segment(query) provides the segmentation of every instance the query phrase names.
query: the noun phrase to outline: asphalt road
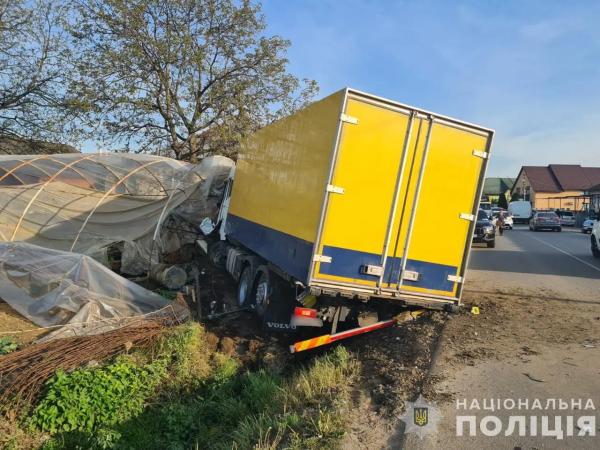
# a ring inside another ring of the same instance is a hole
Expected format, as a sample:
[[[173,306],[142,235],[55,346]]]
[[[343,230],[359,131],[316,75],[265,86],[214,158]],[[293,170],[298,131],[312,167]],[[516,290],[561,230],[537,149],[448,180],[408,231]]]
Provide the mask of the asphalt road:
[[[600,259],[592,257],[590,246],[590,236],[572,228],[563,228],[562,232],[543,231],[533,232],[526,226],[517,226],[514,230],[506,230],[503,236],[497,236],[496,249],[489,249],[475,245],[472,252],[467,274],[468,290],[488,290],[519,289],[525,292],[542,293],[547,296],[554,296],[589,301],[600,302]]]
[[[590,250],[590,237],[576,229],[565,229],[561,232],[531,232],[526,226],[506,231],[504,236],[498,236],[496,249],[473,247],[465,287],[471,299],[488,298],[495,293],[505,302],[514,302],[515,308],[505,318],[506,324],[487,323],[485,306],[479,316],[472,316],[472,323],[484,322],[490,338],[473,347],[484,352],[495,349],[494,337],[500,340],[505,356],[496,358],[478,358],[475,363],[457,364],[452,346],[442,338],[439,355],[432,369],[432,376],[442,381],[435,386],[438,392],[447,393],[452,400],[439,405],[441,420],[436,430],[422,441],[414,436],[407,438],[405,448],[422,450],[455,448],[466,449],[536,449],[559,450],[568,449],[595,450],[600,449],[600,308],[600,260],[593,257]],[[529,427],[523,434],[506,430],[512,416],[548,416],[555,420],[557,416],[582,416],[583,412],[575,409],[538,411],[534,410],[458,411],[455,403],[457,399],[529,399],[592,399],[596,408],[584,413],[596,416],[596,436],[565,435],[564,439],[532,432]],[[492,415],[500,419],[506,433],[492,437],[486,436],[478,429],[475,436],[457,436],[456,416],[464,414],[481,417]],[[561,328],[557,322],[544,322],[548,328],[529,326],[528,321],[543,321],[543,309],[532,312],[517,301],[524,298],[536,304],[546,303],[556,318],[581,317],[560,334],[553,332]],[[463,338],[479,343],[478,333],[471,333]],[[586,344],[586,339],[592,340],[593,344]]]

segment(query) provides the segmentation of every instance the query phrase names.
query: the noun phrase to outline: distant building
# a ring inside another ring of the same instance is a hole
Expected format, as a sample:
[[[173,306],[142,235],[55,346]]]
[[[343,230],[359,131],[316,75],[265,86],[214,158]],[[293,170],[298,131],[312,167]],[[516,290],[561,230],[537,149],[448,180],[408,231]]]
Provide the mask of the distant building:
[[[507,202],[510,202],[511,192],[516,178],[496,177],[489,177],[485,179],[483,190],[482,198],[486,199],[492,203],[497,204],[501,195],[501,194],[505,194]]]
[[[546,166],[523,166],[520,171],[512,190],[512,194],[517,194],[524,200],[530,201],[535,209],[564,209],[576,211],[587,209],[590,200],[583,195],[592,187],[600,184],[600,168],[594,167],[583,167],[579,165],[564,165],[553,164]]]
[[[600,184],[593,186],[586,191],[586,193],[589,197],[589,208],[590,212],[594,212],[596,214],[600,214]]]

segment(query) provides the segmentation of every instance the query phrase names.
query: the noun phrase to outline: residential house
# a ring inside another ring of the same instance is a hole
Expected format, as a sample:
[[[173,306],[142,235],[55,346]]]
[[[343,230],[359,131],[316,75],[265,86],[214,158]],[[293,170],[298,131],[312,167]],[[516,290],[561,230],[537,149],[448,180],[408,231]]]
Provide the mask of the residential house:
[[[589,201],[584,195],[587,190],[596,185],[600,184],[600,167],[583,167],[579,165],[570,165],[552,164],[547,166],[523,166],[520,171],[512,190],[512,194],[517,194],[524,200],[530,201],[534,209],[563,209],[577,211],[586,209]]]
[[[498,177],[487,177],[485,180],[482,194],[482,198],[487,200],[494,204],[498,204],[499,199],[501,194],[505,194],[507,202],[510,202],[511,195],[511,191],[515,181],[515,178]]]

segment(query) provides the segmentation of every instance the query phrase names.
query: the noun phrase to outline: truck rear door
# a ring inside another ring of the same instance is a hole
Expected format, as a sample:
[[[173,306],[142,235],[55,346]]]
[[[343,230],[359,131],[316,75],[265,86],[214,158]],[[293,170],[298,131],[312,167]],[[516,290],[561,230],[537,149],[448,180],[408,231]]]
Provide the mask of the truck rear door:
[[[381,267],[382,252],[388,230],[388,214],[395,194],[397,175],[401,164],[403,143],[408,130],[409,116],[406,111],[399,111],[392,108],[386,108],[350,97],[347,102],[344,114],[346,119],[342,126],[333,175],[329,188],[326,210],[314,273],[315,278],[331,282],[376,288],[379,279],[377,275],[365,273],[369,267]]]
[[[373,293],[377,295],[408,295],[443,301],[456,301],[460,295],[460,284],[469,252],[474,222],[492,132],[461,125],[410,109],[392,105],[359,95],[349,94],[344,112],[331,181],[326,198],[323,220],[315,252],[311,283]]]

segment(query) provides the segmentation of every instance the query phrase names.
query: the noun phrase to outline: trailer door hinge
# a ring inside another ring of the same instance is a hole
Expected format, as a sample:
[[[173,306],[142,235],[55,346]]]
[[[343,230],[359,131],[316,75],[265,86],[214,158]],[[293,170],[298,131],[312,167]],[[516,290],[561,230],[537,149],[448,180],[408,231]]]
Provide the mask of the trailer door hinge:
[[[345,189],[339,186],[331,185],[333,184],[328,184],[326,188],[327,192],[335,193],[339,194],[343,194],[345,193]]]
[[[347,123],[357,125],[359,121],[358,118],[342,113],[340,117],[340,120]]]
[[[361,273],[363,274],[376,276],[380,276],[383,274],[384,270],[385,269],[381,266],[373,265],[365,265],[361,266]]]
[[[474,154],[472,155],[479,157],[483,159],[487,159],[489,155],[488,152],[483,151],[475,149],[472,153]]]
[[[475,217],[473,214],[467,213],[461,213],[460,215],[460,219],[462,219],[470,221],[474,221]]]
[[[313,258],[313,261],[316,262],[327,263],[331,263],[332,261],[332,257],[323,255],[315,254]]]
[[[455,275],[448,275],[447,280],[456,283],[462,283],[463,281],[463,277]]]
[[[418,281],[420,276],[419,272],[405,270],[402,275],[402,277],[404,280],[413,281]]]

